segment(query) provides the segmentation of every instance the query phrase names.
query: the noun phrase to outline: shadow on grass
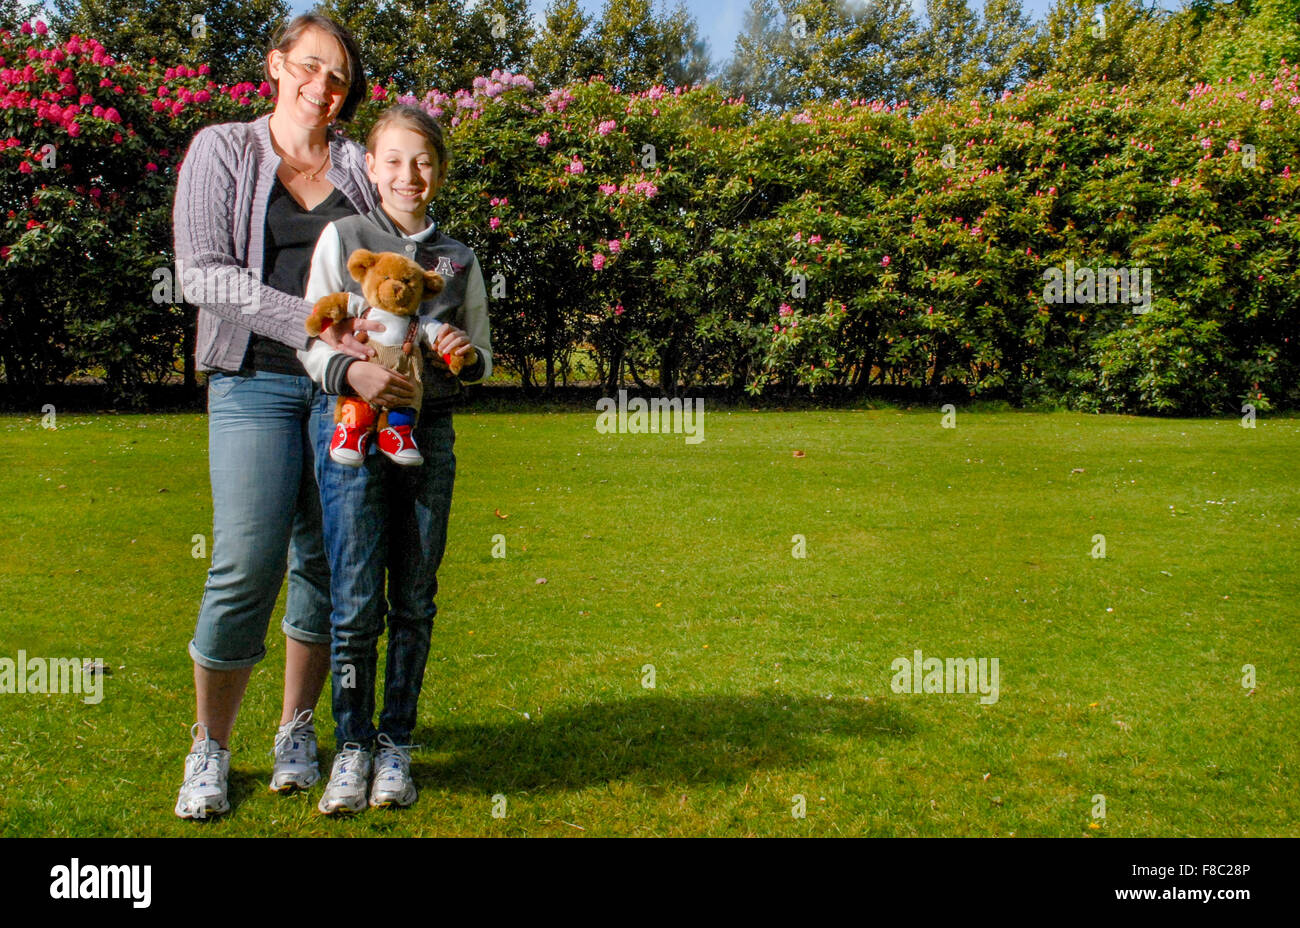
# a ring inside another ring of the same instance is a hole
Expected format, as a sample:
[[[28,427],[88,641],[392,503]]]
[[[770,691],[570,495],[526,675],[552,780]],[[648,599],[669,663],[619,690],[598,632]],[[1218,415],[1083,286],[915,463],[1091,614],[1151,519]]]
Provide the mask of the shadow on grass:
[[[560,710],[531,721],[519,718],[506,724],[422,727],[413,739],[430,751],[452,755],[448,762],[420,762],[418,752],[413,772],[422,785],[475,791],[577,789],[614,780],[632,780],[648,784],[706,781],[728,783],[747,779],[756,769],[797,768],[831,756],[833,749],[818,740],[825,735],[867,742],[895,741],[912,735],[913,727],[907,716],[887,704],[771,693],[744,696],[699,696],[672,698],[655,695],[619,702],[591,704]]]

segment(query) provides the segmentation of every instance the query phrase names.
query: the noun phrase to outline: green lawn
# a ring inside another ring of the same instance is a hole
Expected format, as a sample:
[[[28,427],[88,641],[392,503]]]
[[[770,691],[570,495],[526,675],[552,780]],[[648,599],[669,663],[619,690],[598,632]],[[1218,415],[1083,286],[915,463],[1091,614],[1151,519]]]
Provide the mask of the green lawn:
[[[457,417],[459,475],[415,758],[421,797],[415,808],[328,821],[314,811],[320,789],[284,799],[266,791],[282,678],[283,641],[273,621],[269,659],[256,671],[235,733],[231,815],[207,824],[172,817],[193,710],[189,641],[208,561],[192,557],[194,534],[210,535],[205,416],[60,415],[52,432],[37,417],[1,417],[0,656],[101,657],[114,669],[98,706],[73,695],[0,694],[0,833],[8,835],[1300,835],[1298,461],[1300,420],[1262,417],[1253,431],[1236,421],[959,411],[955,430],[941,428],[939,410],[760,412],[708,409],[700,445],[676,435],[600,435],[594,413],[466,413]],[[891,662],[917,649],[928,656],[999,658],[1000,696],[893,693]],[[325,766],[333,752],[327,696],[320,706]],[[505,534],[507,557],[492,557],[494,534]],[[806,536],[806,558],[792,557],[793,535]],[[1106,558],[1092,558],[1094,534],[1105,535]],[[1105,796],[1106,817],[1093,819],[1094,794]],[[1258,676],[1253,692],[1241,684],[1246,663]],[[493,795],[506,796],[505,817],[493,817]],[[654,665],[655,688],[642,686],[645,664]],[[806,798],[806,818],[791,815],[798,794]]]

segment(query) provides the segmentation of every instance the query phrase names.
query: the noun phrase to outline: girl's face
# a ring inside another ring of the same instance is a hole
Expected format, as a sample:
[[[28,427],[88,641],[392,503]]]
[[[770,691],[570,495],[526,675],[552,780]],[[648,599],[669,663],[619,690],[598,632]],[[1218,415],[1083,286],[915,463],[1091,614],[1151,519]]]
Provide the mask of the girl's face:
[[[343,48],[333,37],[319,29],[311,28],[306,30],[295,44],[285,53],[273,49],[268,56],[268,69],[278,83],[276,110],[309,130],[328,127],[337,117],[345,101],[349,87],[347,58]]]
[[[383,203],[389,210],[409,215],[422,213],[434,198],[442,186],[446,176],[446,162],[440,163],[432,144],[420,133],[399,124],[393,124],[382,130],[375,140],[374,153],[367,152],[366,161],[369,179],[376,185]]]

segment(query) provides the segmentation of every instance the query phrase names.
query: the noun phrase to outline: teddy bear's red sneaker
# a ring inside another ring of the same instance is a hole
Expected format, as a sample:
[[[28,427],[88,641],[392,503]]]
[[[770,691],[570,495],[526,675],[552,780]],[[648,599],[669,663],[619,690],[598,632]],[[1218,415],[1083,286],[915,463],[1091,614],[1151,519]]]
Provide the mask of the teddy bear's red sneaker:
[[[415,466],[423,464],[424,460],[411,435],[411,427],[407,425],[387,427],[379,432],[378,441],[379,448],[386,456],[399,465],[408,466]]]
[[[369,438],[368,430],[364,427],[348,426],[340,422],[336,428],[329,451],[330,458],[338,464],[353,467],[359,467],[364,461]]]

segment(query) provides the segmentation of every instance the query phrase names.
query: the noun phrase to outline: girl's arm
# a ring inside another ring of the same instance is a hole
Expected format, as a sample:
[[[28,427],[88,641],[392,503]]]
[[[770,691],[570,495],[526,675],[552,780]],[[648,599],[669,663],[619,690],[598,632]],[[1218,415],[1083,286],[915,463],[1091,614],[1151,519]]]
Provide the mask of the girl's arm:
[[[344,263],[340,236],[333,222],[324,227],[313,253],[305,293],[306,300],[314,305],[317,300],[330,294],[345,291],[343,275]],[[346,393],[347,370],[354,358],[329,346],[319,339],[312,339],[307,350],[298,350],[298,356],[309,376],[327,392],[334,394]],[[353,301],[349,300],[349,315],[355,315]]]
[[[454,351],[461,355],[468,355],[472,347],[476,356],[474,360],[463,367],[458,376],[462,382],[473,383],[491,376],[492,362],[487,294],[479,263],[476,257],[466,272],[468,276],[464,301],[456,313],[456,325],[447,325],[437,331],[434,347],[437,352],[444,354]]]

